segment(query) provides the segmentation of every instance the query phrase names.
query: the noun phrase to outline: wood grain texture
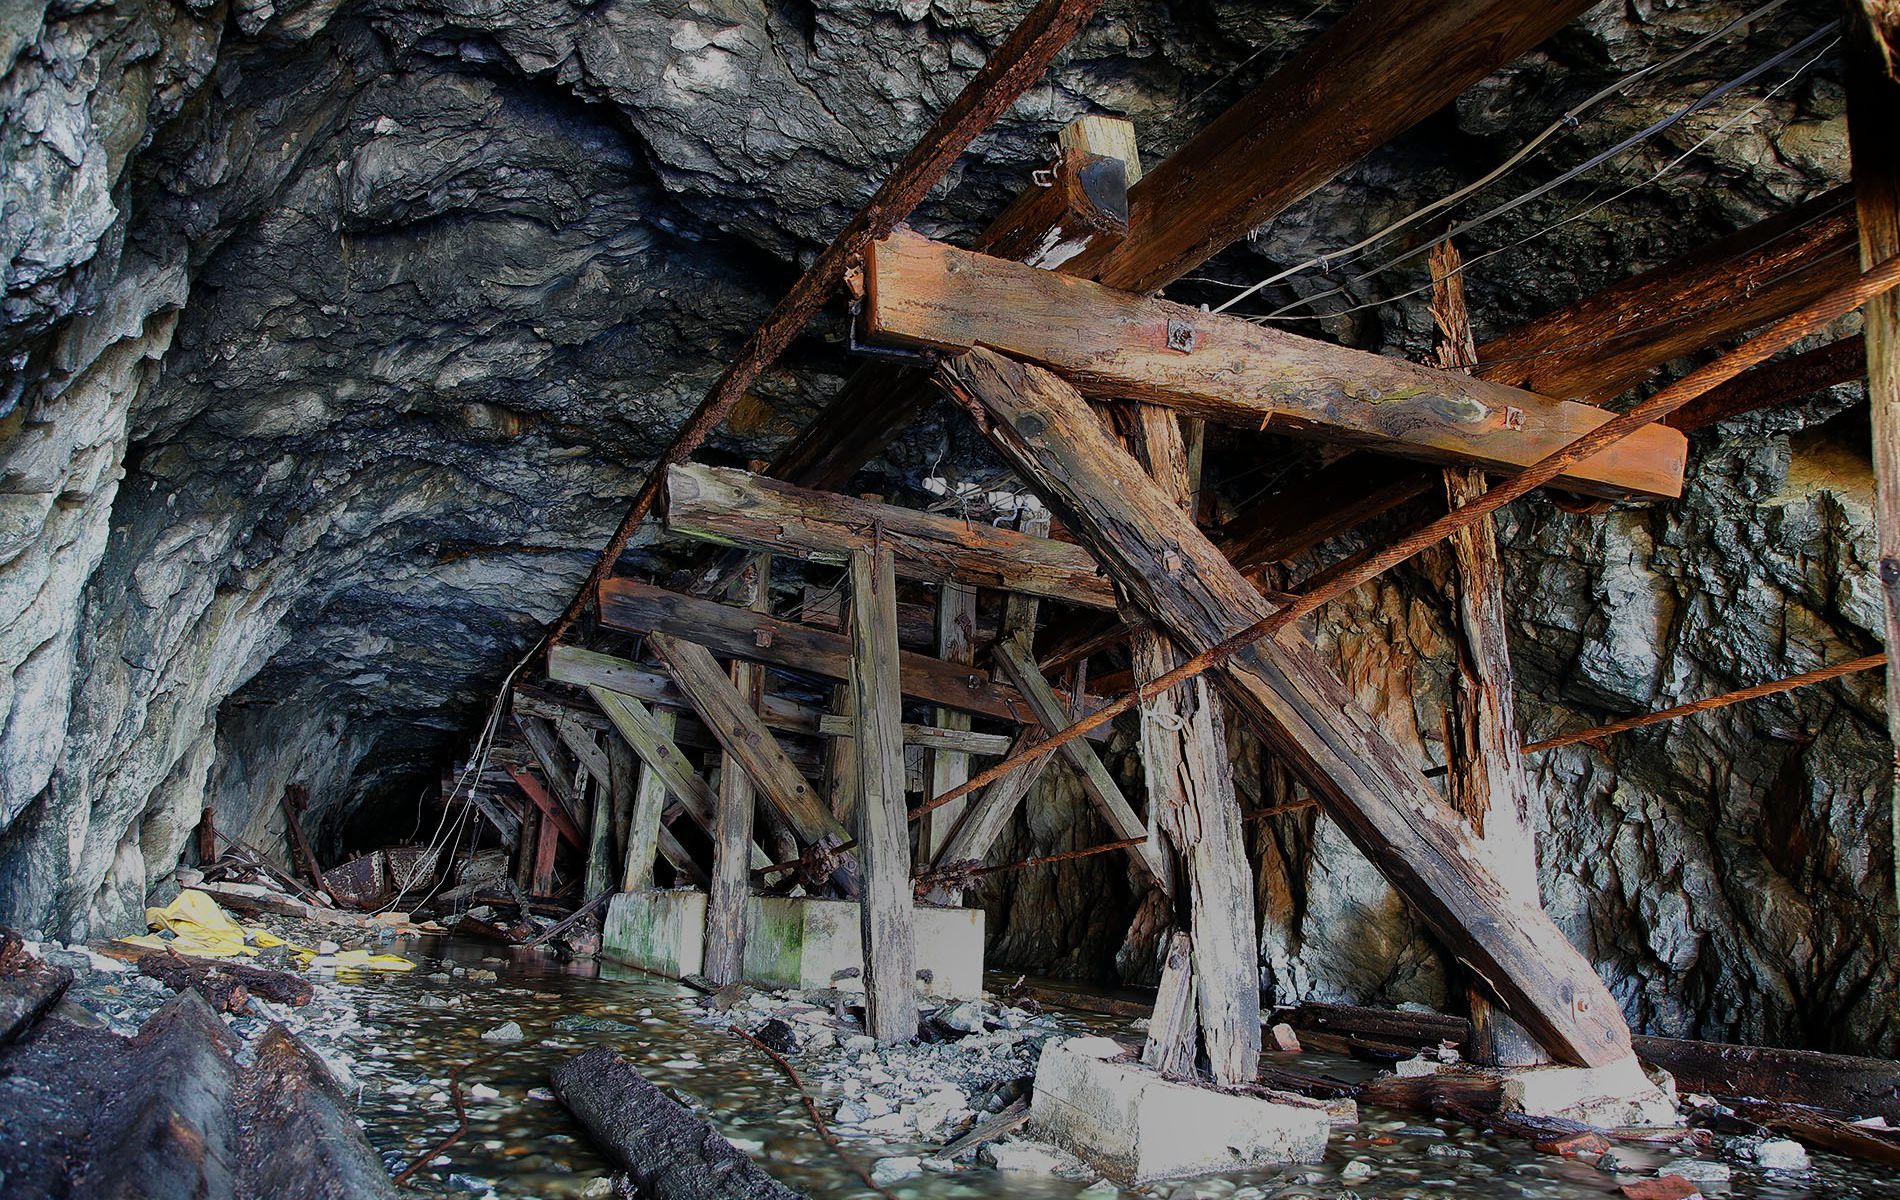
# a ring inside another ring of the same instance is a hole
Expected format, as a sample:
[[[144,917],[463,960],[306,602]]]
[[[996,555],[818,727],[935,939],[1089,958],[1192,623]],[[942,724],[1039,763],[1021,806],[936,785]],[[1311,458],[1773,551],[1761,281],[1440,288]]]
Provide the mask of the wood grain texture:
[[[662,819],[667,799],[667,790],[659,772],[639,760],[624,738],[615,738],[616,775],[626,769],[621,760],[631,760],[633,773],[632,802],[621,881],[621,891],[626,892],[649,890],[655,886],[654,866],[659,850]],[[673,713],[662,710],[653,714],[659,732],[670,737],[676,719]]]
[[[1863,335],[1855,334],[1807,351],[1762,363],[1671,414],[1665,422],[1687,434],[1747,413],[1803,400],[1826,388],[1866,377],[1867,353]]]
[[[849,683],[859,731],[855,743],[859,800],[856,820],[865,880],[860,905],[867,1031],[882,1044],[905,1042],[917,1036],[919,1018],[909,832],[900,726],[902,697],[899,685],[894,560],[888,547],[853,551],[850,562],[852,656]]]
[[[1414,906],[1443,940],[1557,1058],[1596,1066],[1629,1054],[1629,1035],[1616,1004],[1591,967],[1544,914],[1497,880],[1466,824],[1431,789],[1417,769],[1363,711],[1313,648],[1291,634],[1242,649],[1222,664],[1219,676],[1230,702],[1307,781],[1345,832]],[[943,366],[938,378],[981,416],[991,443],[1065,515],[1073,532],[1096,551],[1131,599],[1190,650],[1200,652],[1270,616],[1274,610],[1109,436],[1079,393],[1048,372],[975,350]]]
[[[1175,1079],[1195,1079],[1194,1065],[1199,1040],[1196,999],[1196,974],[1193,968],[1193,943],[1189,933],[1177,931],[1169,937],[1160,975],[1155,1003],[1140,1060],[1165,1077]]]
[[[1324,342],[964,251],[902,229],[876,244],[868,255],[867,325],[882,338],[955,350],[981,345],[1046,366],[1089,394],[1165,405],[1212,421],[1359,446],[1430,462],[1478,466],[1505,473],[1531,464],[1612,418],[1605,410]],[[1568,471],[1562,486],[1599,495],[1673,498],[1681,492],[1687,440],[1676,430],[1651,426]],[[1190,350],[1171,348],[1171,332],[1187,331]]]
[[[973,666],[975,655],[973,636],[977,615],[977,594],[975,588],[949,582],[938,588],[938,621],[937,655],[946,661]],[[918,828],[917,857],[921,862],[934,862],[967,807],[967,799],[928,813]],[[946,748],[927,751],[926,793],[932,797],[959,785],[969,778],[969,754],[955,748]],[[972,719],[968,713],[940,706],[935,713],[937,724],[949,730],[968,731]]]

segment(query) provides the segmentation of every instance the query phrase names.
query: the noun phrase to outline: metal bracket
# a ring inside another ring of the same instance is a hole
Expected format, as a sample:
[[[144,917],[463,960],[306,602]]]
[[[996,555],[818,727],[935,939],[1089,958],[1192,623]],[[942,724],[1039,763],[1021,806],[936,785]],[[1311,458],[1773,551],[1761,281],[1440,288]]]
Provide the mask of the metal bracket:
[[[1191,353],[1197,346],[1197,337],[1195,329],[1189,322],[1176,318],[1171,318],[1167,321],[1166,332],[1166,344],[1169,349],[1183,353]]]
[[[853,300],[850,306],[847,327],[847,352],[860,356],[928,368],[934,368],[942,361],[943,355],[937,350],[902,348],[861,343],[856,336],[862,307],[861,301]]]

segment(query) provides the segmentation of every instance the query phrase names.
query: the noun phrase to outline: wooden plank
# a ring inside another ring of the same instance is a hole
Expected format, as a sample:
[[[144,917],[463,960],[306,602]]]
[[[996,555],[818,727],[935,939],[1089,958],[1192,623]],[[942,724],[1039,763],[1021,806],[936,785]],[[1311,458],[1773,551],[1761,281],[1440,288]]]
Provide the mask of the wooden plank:
[[[635,698],[590,684],[589,693],[644,764],[658,775],[667,790],[697,824],[711,836],[714,829],[715,797],[706,782],[697,775],[672,738],[671,731],[661,726],[658,716]]]
[[[1601,403],[1616,398],[1671,360],[1708,347],[1785,316],[1848,281],[1857,273],[1854,188],[1841,187],[1679,258],[1642,273],[1478,346],[1479,376],[1551,396]]]
[[[919,1022],[909,835],[900,726],[901,706],[896,625],[894,556],[887,547],[852,552],[850,563],[852,656],[849,682],[860,735],[855,740],[859,800],[857,818],[864,879],[861,912],[867,1031],[882,1044],[905,1042],[916,1037]]]
[[[842,565],[853,550],[870,548],[874,541],[890,544],[901,576],[937,584],[951,583],[1025,593],[1090,607],[1113,608],[1115,601],[1112,586],[1083,547],[987,524],[804,488],[735,469],[686,464],[669,471],[665,499],[666,526],[672,532],[722,544],[775,552],[791,552],[810,561]]]
[[[1860,265],[1869,269],[1900,253],[1900,82],[1895,65],[1900,62],[1900,16],[1886,0],[1850,0],[1846,5],[1846,49],[1849,137],[1859,231]],[[1896,897],[1900,897],[1900,665],[1900,624],[1900,296],[1891,291],[1863,307],[1872,438],[1878,567],[1876,574],[1884,601],[1884,640],[1890,656],[1886,694],[1891,753],[1893,868]]]
[[[609,752],[617,778],[624,772],[630,775],[630,802],[620,887],[622,893],[649,890],[655,886],[654,868],[662,819],[667,797],[664,785],[657,773],[640,761],[624,738],[614,737],[611,741]],[[674,715],[663,711],[654,714],[662,732],[670,734]]]
[[[839,823],[785,753],[767,727],[704,645],[655,631],[649,641],[725,752],[737,762],[767,802],[783,816],[805,846],[829,835],[841,842],[849,840],[849,832]],[[858,870],[847,860],[840,863],[833,878],[848,895],[858,891]]]
[[[583,763],[577,770],[575,790],[579,797],[590,797],[586,868],[583,879],[582,897],[596,897],[607,893],[612,872],[613,847],[611,799],[605,774],[596,775]]]
[[[1177,930],[1170,938],[1161,973],[1154,1006],[1140,1060],[1167,1078],[1190,1079],[1195,1077],[1194,1066],[1199,1039],[1191,936]]]
[[[1235,1087],[1255,1080],[1260,1060],[1260,991],[1252,870],[1247,857],[1219,697],[1205,678],[1188,685],[1156,694],[1139,708],[1139,735],[1148,794],[1151,835],[1173,846],[1161,861],[1184,864],[1199,1039],[1204,1041],[1214,1082]],[[1197,481],[1180,421],[1168,410],[1142,404],[1133,415],[1132,452],[1164,496],[1192,521]],[[1132,670],[1143,686],[1173,669],[1183,657],[1165,633],[1139,612],[1130,615],[1133,631]]]
[[[743,764],[728,751],[722,751],[717,792],[713,871],[709,893],[702,971],[716,987],[738,983],[742,979],[750,882],[748,869],[753,838],[755,790]],[[734,596],[755,613],[769,608],[770,556],[757,555],[734,587]],[[734,660],[729,669],[732,688],[749,714],[756,714],[763,700],[764,670],[756,664]]]
[[[550,724],[538,718],[517,714],[514,721],[542,771],[548,789],[577,828],[586,815],[579,799],[574,794],[572,783],[573,765],[559,747],[557,738]]]
[[[586,580],[547,636],[549,644],[556,644],[590,603],[657,499],[666,466],[686,460],[724,420],[729,412],[820,311],[869,243],[903,221],[941,179],[968,144],[1028,89],[1091,17],[1102,0],[1040,0],[944,110],[874,194],[801,275],[744,345],[658,460]]]
[[[610,627],[634,632],[667,634],[691,639],[719,655],[742,658],[842,681],[849,676],[850,640],[839,634],[769,617],[627,579],[611,579],[602,586],[602,622]],[[986,672],[907,651],[899,651],[900,676],[905,696],[1015,722],[1030,712],[1016,689],[990,679]]]
[[[1505,473],[1531,464],[1613,417],[1604,410],[1324,342],[956,249],[903,229],[873,246],[868,258],[867,327],[879,338],[952,350],[981,345],[1049,367],[1091,394],[1165,405],[1209,420],[1359,446],[1429,462],[1474,465]],[[1563,475],[1563,486],[1599,495],[1674,498],[1681,490],[1687,440],[1676,430],[1649,426]]]
[[[1119,839],[1146,838],[1148,829],[1124,798],[1118,785],[1093,748],[1080,739],[1064,746],[1060,752],[1081,778],[1084,791]],[[1027,701],[1034,718],[1046,729],[1065,727],[1071,717],[1019,638],[1014,636],[999,640],[995,648],[997,664]],[[1171,877],[1163,860],[1150,843],[1128,848],[1128,855],[1165,887]]]
[[[1223,663],[1219,677],[1231,703],[1308,782],[1342,829],[1422,915],[1450,950],[1468,963],[1553,1054],[1568,1061],[1599,1065],[1629,1054],[1629,1035],[1615,1002],[1586,961],[1541,910],[1525,902],[1494,877],[1465,822],[1436,796],[1418,770],[1359,707],[1314,649],[1290,631],[1240,650]],[[985,431],[1002,455],[1069,517],[1073,532],[1095,550],[1133,601],[1174,635],[1182,648],[1199,653],[1268,617],[1274,610],[1113,440],[1078,393],[1050,373],[976,350],[940,368],[939,378],[967,405],[986,414]]]
[[[971,666],[975,660],[974,632],[977,615],[977,590],[959,583],[945,583],[939,588],[937,653],[943,660]],[[917,858],[926,863],[934,862],[967,808],[967,797],[926,814],[918,829]],[[928,751],[926,795],[935,796],[962,784],[969,778],[969,754],[959,749],[947,747]],[[970,714],[941,706],[935,713],[937,724],[948,731],[968,732],[971,722]]]
[[[523,768],[511,766],[506,769],[509,776],[543,816],[543,826],[551,822],[556,834],[578,850],[585,852],[586,842],[582,833],[562,806],[554,800],[542,782]],[[543,852],[540,848],[541,841],[537,841],[535,853],[537,864]],[[541,840],[546,840],[544,832]]]
[[[1530,902],[1540,904],[1533,812],[1536,803],[1523,762],[1514,709],[1514,676],[1508,642],[1502,566],[1492,518],[1487,517],[1448,539],[1456,569],[1451,582],[1456,620],[1453,636],[1458,665],[1446,725],[1447,799],[1471,824],[1480,841],[1491,851],[1500,880]],[[1433,248],[1430,260],[1434,284],[1431,308],[1438,329],[1438,365],[1449,370],[1470,370],[1477,358],[1465,298],[1462,258],[1448,240]],[[1529,1032],[1494,1004],[1485,988],[1467,989],[1475,1035],[1468,1057],[1483,1066],[1520,1068],[1549,1062]],[[1467,468],[1444,468],[1443,483],[1450,510],[1482,497],[1487,487],[1481,472]]]
[[[1868,369],[1864,336],[1855,334],[1804,352],[1766,362],[1741,374],[1666,417],[1666,424],[1688,433],[1755,411],[1800,401],[1832,386],[1864,378]]]

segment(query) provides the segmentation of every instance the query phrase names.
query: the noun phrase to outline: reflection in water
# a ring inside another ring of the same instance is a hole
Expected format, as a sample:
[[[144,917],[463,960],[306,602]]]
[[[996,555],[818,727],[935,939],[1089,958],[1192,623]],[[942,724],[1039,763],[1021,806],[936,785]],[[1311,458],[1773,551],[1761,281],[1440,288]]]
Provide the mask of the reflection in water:
[[[610,1168],[547,1088],[551,1067],[594,1044],[607,1043],[629,1057],[653,1082],[707,1112],[720,1129],[788,1185],[817,1198],[873,1196],[817,1136],[795,1092],[755,1048],[730,1034],[696,1023],[700,997],[675,983],[611,964],[563,963],[552,956],[451,939],[404,942],[400,951],[428,966],[411,974],[358,977],[329,990],[319,1004],[352,1004],[363,1026],[335,1040],[355,1060],[360,1112],[371,1141],[392,1165],[405,1162],[455,1129],[455,1117],[446,1082],[449,1071],[496,1048],[479,1035],[509,1020],[519,1023],[526,1038],[463,1077],[470,1120],[469,1135],[411,1181],[425,1194],[512,1197],[610,1196]],[[1523,1144],[1481,1137],[1467,1126],[1369,1109],[1358,1129],[1335,1135],[1325,1163],[1244,1177],[1160,1185],[1120,1193],[1132,1196],[1293,1200],[1300,1197],[1425,1198],[1462,1196],[1556,1198],[1615,1196],[1617,1178],[1580,1163],[1537,1154]],[[1098,1198],[1117,1195],[1110,1187],[1004,1173],[980,1166],[951,1175],[929,1173],[891,1186],[902,1197]],[[1884,1170],[1817,1153],[1815,1175],[1803,1184],[1767,1182],[1739,1164],[1727,1193],[1711,1185],[1710,1196],[1782,1198],[1900,1196]],[[888,1154],[930,1154],[936,1146],[852,1139],[846,1146],[866,1164]],[[1127,1034],[1125,1023],[1077,1013],[1073,1025]],[[497,981],[430,972],[437,963],[499,974]]]

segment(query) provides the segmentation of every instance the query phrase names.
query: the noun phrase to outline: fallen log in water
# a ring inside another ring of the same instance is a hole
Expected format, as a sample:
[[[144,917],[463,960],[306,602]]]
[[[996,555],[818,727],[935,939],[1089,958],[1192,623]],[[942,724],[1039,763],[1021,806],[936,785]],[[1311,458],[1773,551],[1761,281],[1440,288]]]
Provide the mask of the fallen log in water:
[[[381,1162],[350,1111],[349,1100],[322,1062],[304,1044],[275,1024],[258,1042],[253,1067],[243,1075],[237,1104],[244,1136],[239,1163],[239,1195],[277,1200],[328,1200],[332,1197],[366,1198],[391,1197],[397,1194]]]
[[[43,963],[27,951],[19,935],[11,930],[0,930],[0,1046],[14,1041],[59,1000],[72,981],[73,975],[69,969]]]
[[[700,1117],[650,1084],[628,1060],[601,1045],[557,1067],[552,1076],[554,1091],[609,1156],[626,1168],[642,1193],[658,1200],[800,1200],[799,1195],[775,1180]]]
[[[196,990],[221,1011],[236,1011],[242,1007],[242,999],[230,1007],[220,1002],[220,995],[233,984],[241,991],[275,1003],[302,1006],[313,1000],[314,990],[309,981],[295,974],[252,966],[244,963],[203,959],[170,952],[144,953],[135,962],[140,973],[157,979],[175,991]]]

